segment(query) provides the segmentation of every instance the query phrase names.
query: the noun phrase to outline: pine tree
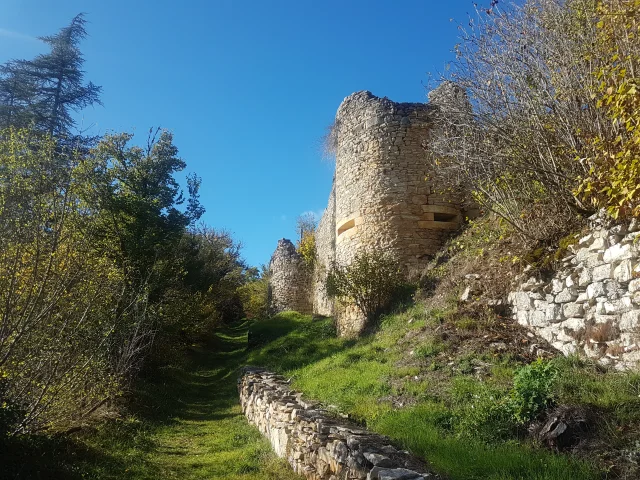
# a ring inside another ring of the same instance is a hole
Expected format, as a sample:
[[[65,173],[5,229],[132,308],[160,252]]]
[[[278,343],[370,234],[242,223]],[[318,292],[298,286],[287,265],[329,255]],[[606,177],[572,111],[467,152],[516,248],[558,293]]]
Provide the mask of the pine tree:
[[[55,35],[40,37],[40,39],[51,47],[48,53],[39,55],[33,60],[16,60],[6,63],[0,72],[0,89],[1,115],[0,120],[4,127],[8,124],[18,124],[28,121],[32,122],[40,129],[52,135],[63,137],[68,137],[75,124],[71,114],[93,104],[101,104],[99,96],[102,88],[90,82],[85,84],[83,67],[84,59],[78,45],[88,35],[85,29],[86,21],[83,14],[78,14],[68,26],[63,28]]]
[[[33,120],[33,116],[30,111],[29,107],[35,100],[36,87],[29,75],[27,74],[22,61],[14,61],[8,62],[0,67],[0,128],[5,128],[9,126],[24,127],[28,125]]]

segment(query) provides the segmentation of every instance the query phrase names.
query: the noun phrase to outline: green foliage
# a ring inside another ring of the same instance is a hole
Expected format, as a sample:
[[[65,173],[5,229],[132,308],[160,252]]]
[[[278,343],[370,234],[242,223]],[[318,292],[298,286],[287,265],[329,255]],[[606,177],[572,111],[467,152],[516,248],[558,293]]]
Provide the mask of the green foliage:
[[[539,358],[537,361],[518,370],[514,378],[514,384],[511,394],[511,399],[514,417],[519,423],[524,424],[529,422],[548,406],[553,397],[553,389],[558,373],[557,368],[553,362],[545,361]]]
[[[317,259],[315,234],[312,232],[307,232],[303,234],[303,236],[297,243],[297,251],[301,256],[304,260],[307,266],[314,268]]]
[[[597,85],[592,88],[592,98],[597,98],[597,108],[605,113],[611,124],[593,137],[585,137],[590,147],[586,156],[579,159],[589,169],[576,191],[584,200],[597,208],[605,208],[614,219],[640,215],[640,189],[638,185],[640,177],[640,125],[638,121],[640,114],[640,78],[638,72],[640,68],[640,2],[636,0],[611,0],[598,3],[596,15],[598,31],[596,48],[588,54],[588,60],[597,66],[595,74]]]
[[[429,341],[422,344],[415,349],[414,354],[417,358],[427,358],[432,357],[437,355],[446,349],[446,345],[442,342],[435,339]]]
[[[183,351],[181,364],[155,371],[134,385],[134,400],[124,414],[103,420],[78,433],[53,437],[25,436],[0,445],[1,478],[16,480],[46,479],[143,480],[179,478],[186,480],[216,479],[235,480],[301,480],[284,461],[274,454],[266,438],[247,422],[238,403],[236,379],[238,367],[246,362],[246,324],[221,327],[208,342]]]
[[[255,349],[249,356],[249,364],[265,366],[280,372],[287,372],[318,360],[338,351],[344,346],[346,341],[336,338],[334,325],[332,319],[323,319],[313,320],[296,312],[283,312],[267,320],[257,321],[250,326],[248,337],[249,345]]]
[[[130,135],[106,137],[91,153],[59,148],[56,139],[36,131],[11,129],[0,131],[0,301],[3,306],[0,334],[0,371],[3,377],[2,416],[20,414],[9,433],[16,434],[44,429],[59,430],[81,422],[108,401],[120,395],[140,369],[155,340],[156,358],[166,361],[180,357],[178,350],[210,332],[224,317],[230,320],[240,318],[243,310],[236,289],[245,282],[245,266],[240,258],[239,247],[228,234],[205,228],[186,230],[201,212],[194,183],[186,212],[178,209],[183,199],[174,175],[183,165],[168,133],[149,143],[147,150],[127,146]]]
[[[78,167],[78,176],[85,208],[93,215],[90,232],[99,242],[97,246],[104,254],[112,257],[129,278],[137,284],[148,281],[153,274],[153,268],[162,266],[161,260],[171,257],[187,226],[196,221],[203,212],[192,195],[197,195],[198,179],[193,180],[191,208],[182,213],[178,208],[184,201],[180,188],[174,175],[185,168],[185,162],[177,156],[177,150],[168,131],[156,131],[145,148],[130,146],[131,134],[110,135],[103,138],[92,152]]]
[[[399,289],[403,285],[404,277],[397,261],[389,254],[379,251],[365,252],[361,250],[347,267],[335,264],[331,268],[327,277],[327,292],[330,297],[335,297],[348,302],[353,302],[371,324],[385,309],[389,307]]]
[[[24,413],[11,433],[47,428],[56,429],[83,418],[103,402],[119,392],[121,383],[136,367],[140,353],[151,341],[144,291],[125,289],[125,279],[110,259],[96,254],[94,238],[86,233],[92,219],[81,206],[80,188],[66,166],[78,164],[79,159],[59,152],[53,139],[30,131],[10,129],[0,132],[0,235],[0,301],[3,306],[0,334],[0,371],[7,386],[4,402],[19,405]],[[114,304],[123,307],[114,312]]]
[[[570,480],[598,479],[599,473],[588,464],[550,453],[516,441],[521,430],[515,418],[511,398],[514,362],[495,365],[498,378],[448,374],[450,370],[406,365],[408,340],[440,325],[441,312],[431,312],[418,304],[403,312],[383,317],[379,331],[356,341],[327,336],[323,339],[315,330],[320,325],[330,325],[330,319],[318,321],[292,312],[282,314],[266,322],[256,322],[251,327],[251,337],[257,339],[248,357],[248,363],[273,369],[294,379],[294,388],[366,425],[370,429],[389,436],[412,452],[425,458],[439,473],[453,480],[492,479]],[[531,377],[540,377],[539,370],[545,368],[533,366],[534,374],[521,372],[517,390],[523,398],[540,398],[526,393],[534,390]],[[393,396],[409,405],[404,407],[392,403]],[[457,359],[453,351],[447,355]]]
[[[90,82],[84,84],[83,57],[78,45],[87,35],[85,29],[86,21],[82,13],[73,18],[69,25],[61,29],[57,34],[39,38],[50,47],[49,53],[41,54],[32,60],[13,60],[0,67],[0,129],[11,126],[26,127],[33,123],[40,131],[59,137],[71,135],[71,131],[75,124],[72,113],[91,105],[100,104],[101,87],[97,86]]]
[[[253,271],[254,273],[247,278],[246,283],[238,287],[237,291],[241,301],[244,315],[249,319],[262,319],[267,317],[268,307],[268,289],[269,283],[268,270],[264,265],[260,274],[255,268]]]
[[[452,396],[452,401],[455,406],[453,410],[454,419],[452,425],[455,434],[461,438],[468,438],[495,443],[514,437],[516,432],[516,427],[511,407],[507,396],[502,388],[465,376],[458,376],[453,379],[451,392]]]
[[[316,254],[316,249],[315,230],[317,222],[314,214],[309,213],[299,216],[296,223],[296,227],[299,237],[296,247],[297,252],[301,255],[308,267],[313,268],[315,267],[317,255]]]

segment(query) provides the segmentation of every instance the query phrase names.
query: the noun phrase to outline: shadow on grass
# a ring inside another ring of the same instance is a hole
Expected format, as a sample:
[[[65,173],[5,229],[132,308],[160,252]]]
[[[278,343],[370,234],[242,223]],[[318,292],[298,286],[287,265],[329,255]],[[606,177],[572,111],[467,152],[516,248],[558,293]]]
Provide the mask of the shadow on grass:
[[[130,397],[129,410],[130,415],[124,418],[105,420],[94,428],[63,437],[25,436],[0,445],[0,479],[70,479],[152,479],[165,478],[167,468],[185,478],[191,478],[183,465],[172,464],[171,458],[185,457],[191,454],[188,446],[158,441],[158,435],[166,435],[167,429],[188,429],[191,423],[232,421],[241,414],[234,409],[238,403],[236,380],[240,370],[256,352],[247,349],[247,322],[227,326],[216,333],[206,344],[190,347],[180,365],[160,368],[138,381]],[[281,335],[276,334],[262,346],[268,349],[297,327],[300,323],[283,321],[276,329]],[[314,361],[321,355],[329,355],[334,350],[323,349],[300,352],[309,362]],[[235,469],[242,471],[260,468],[252,461]],[[235,436],[243,436],[243,432],[228,432],[233,444]],[[248,440],[239,438],[239,446],[246,446]],[[193,437],[203,434],[193,432],[186,435]],[[195,461],[190,468],[199,468]]]
[[[326,358],[354,345],[357,340],[336,338],[335,327],[331,318],[312,319],[308,316],[301,315],[295,312],[283,312],[270,319],[255,322],[249,329],[249,348],[247,360],[250,364],[267,368],[283,374],[298,369]]]

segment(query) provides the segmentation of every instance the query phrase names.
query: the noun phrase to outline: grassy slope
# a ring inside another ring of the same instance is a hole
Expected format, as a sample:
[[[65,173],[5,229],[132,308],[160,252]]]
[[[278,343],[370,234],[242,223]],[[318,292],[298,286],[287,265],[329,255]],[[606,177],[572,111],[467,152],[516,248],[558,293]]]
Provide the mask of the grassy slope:
[[[250,334],[254,347],[249,359],[252,364],[265,366],[294,377],[295,387],[309,396],[350,415],[370,428],[393,438],[415,453],[429,460],[435,469],[452,479],[493,479],[580,480],[601,478],[596,468],[565,455],[556,455],[515,440],[518,434],[504,434],[502,440],[492,429],[498,430],[502,421],[491,407],[508,394],[515,370],[521,363],[509,357],[487,352],[473,354],[466,352],[451,356],[438,337],[428,333],[438,330],[432,314],[418,305],[401,314],[387,317],[379,333],[356,341],[335,339],[329,332],[330,320],[317,321],[292,313],[283,314],[273,319],[255,324]],[[638,390],[640,383],[637,375],[604,374],[573,361],[558,361],[561,367],[558,394],[563,401],[589,405],[609,417],[615,430],[626,422],[637,422]]]
[[[0,477],[32,479],[74,479],[78,478],[103,479],[217,479],[238,480],[261,479],[298,479],[284,462],[276,458],[266,440],[246,422],[238,404],[236,386],[237,368],[245,363],[246,324],[217,334],[214,344],[192,349],[190,361],[182,368],[167,369],[139,389],[136,412],[128,418],[108,421],[96,430],[64,441],[40,438],[27,440],[22,444],[13,444],[10,450],[0,453]]]

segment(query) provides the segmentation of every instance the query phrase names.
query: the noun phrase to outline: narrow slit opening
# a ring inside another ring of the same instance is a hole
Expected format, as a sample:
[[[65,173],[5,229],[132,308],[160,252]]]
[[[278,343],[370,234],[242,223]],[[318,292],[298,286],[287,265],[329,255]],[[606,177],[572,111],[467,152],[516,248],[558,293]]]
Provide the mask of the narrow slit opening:
[[[439,213],[434,213],[434,221],[439,222],[451,222],[456,221],[457,217],[457,215],[455,214]]]

